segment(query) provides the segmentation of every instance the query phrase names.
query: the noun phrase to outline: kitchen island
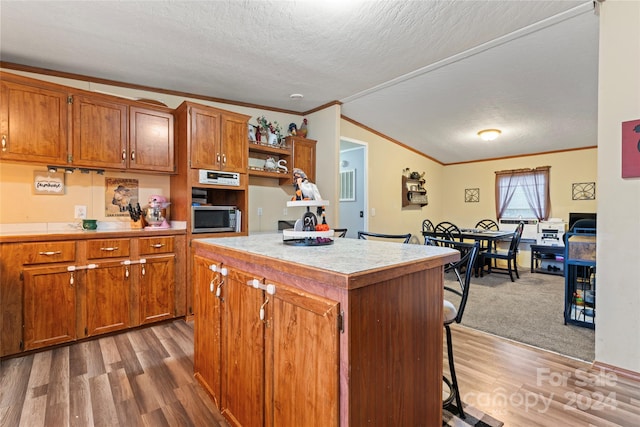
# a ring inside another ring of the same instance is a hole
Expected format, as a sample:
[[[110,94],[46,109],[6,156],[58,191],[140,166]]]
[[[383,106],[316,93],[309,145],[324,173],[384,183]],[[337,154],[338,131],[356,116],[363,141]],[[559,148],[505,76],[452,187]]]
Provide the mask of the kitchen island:
[[[265,426],[299,425],[350,426],[376,425],[441,426],[442,401],[442,331],[443,265],[459,258],[459,252],[445,248],[365,240],[337,239],[329,246],[305,247],[284,245],[280,234],[261,234],[252,236],[193,240],[195,299],[195,375],[211,395],[222,413],[232,425]]]

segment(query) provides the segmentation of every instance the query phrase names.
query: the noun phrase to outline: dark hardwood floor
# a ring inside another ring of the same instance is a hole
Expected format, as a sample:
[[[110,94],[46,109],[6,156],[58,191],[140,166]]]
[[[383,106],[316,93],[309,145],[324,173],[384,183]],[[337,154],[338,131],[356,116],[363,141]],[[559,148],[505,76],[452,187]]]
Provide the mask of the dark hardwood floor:
[[[193,328],[191,323],[176,321],[19,357],[3,360],[0,367],[0,427],[26,426],[30,427],[45,426],[228,426],[208,396],[193,378]],[[587,363],[492,336],[456,325],[453,329],[456,364],[463,400],[504,422],[506,426],[640,426],[640,383],[629,378],[601,372]]]

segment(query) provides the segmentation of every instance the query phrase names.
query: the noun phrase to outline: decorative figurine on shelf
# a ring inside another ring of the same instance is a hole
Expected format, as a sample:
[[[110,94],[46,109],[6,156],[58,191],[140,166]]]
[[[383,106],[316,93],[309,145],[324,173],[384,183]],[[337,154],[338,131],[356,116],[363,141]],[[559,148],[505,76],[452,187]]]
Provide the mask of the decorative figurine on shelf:
[[[250,124],[248,124],[248,137],[250,142],[256,142],[256,128],[254,125]]]
[[[297,130],[297,135],[302,137],[305,138],[307,137],[307,133],[308,129],[307,127],[308,123],[306,118],[304,118],[302,123],[300,127]]]
[[[276,169],[278,165],[273,157],[268,157],[265,162],[264,169],[270,171],[276,171]]]
[[[269,127],[267,128],[268,136],[268,144],[271,145],[275,146],[279,144],[279,140],[278,135],[275,128],[272,124],[269,124]]]
[[[295,192],[295,197],[291,200],[323,200],[316,185],[309,181],[304,171],[298,168],[294,168],[293,172]]]
[[[277,163],[277,169],[282,170],[282,173],[288,173],[288,168],[285,166],[284,165],[288,162],[284,159],[280,159]]]
[[[288,129],[288,134],[292,136],[296,136],[297,132],[297,125],[294,123],[290,123]]]

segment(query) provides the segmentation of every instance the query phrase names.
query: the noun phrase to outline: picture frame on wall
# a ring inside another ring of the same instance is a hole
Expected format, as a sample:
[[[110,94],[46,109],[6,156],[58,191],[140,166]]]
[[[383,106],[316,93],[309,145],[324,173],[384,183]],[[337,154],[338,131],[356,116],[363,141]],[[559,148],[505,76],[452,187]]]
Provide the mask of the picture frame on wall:
[[[468,189],[465,189],[465,201],[466,203],[479,202],[479,188],[472,188]]]

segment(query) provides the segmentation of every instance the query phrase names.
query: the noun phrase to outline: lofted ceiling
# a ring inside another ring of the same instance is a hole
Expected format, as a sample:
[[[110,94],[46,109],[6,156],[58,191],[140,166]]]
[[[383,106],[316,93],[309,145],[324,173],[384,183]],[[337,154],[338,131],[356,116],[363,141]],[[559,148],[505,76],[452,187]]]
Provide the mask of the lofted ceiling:
[[[343,115],[445,164],[595,146],[597,139],[598,17],[592,1],[463,1],[459,0],[425,1],[250,1],[0,1],[0,61],[205,96],[303,113],[335,101],[341,101]],[[476,134],[483,128],[501,128],[502,136],[491,143],[480,140]],[[303,99],[290,99],[292,93],[304,94]]]

